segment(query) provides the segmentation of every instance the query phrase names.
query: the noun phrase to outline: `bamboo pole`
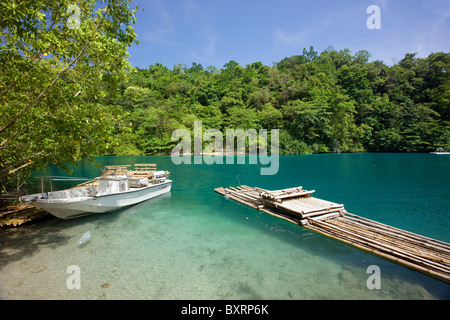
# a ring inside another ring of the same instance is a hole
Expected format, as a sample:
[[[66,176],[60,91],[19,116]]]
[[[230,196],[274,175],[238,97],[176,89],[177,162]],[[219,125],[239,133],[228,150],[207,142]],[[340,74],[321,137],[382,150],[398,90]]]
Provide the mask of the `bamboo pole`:
[[[327,220],[335,220],[335,218],[341,217],[344,215],[340,212],[332,212],[327,214],[325,214],[314,218],[312,219],[320,221]]]
[[[399,230],[389,230],[389,228],[378,228],[378,226],[373,224],[366,226],[366,224],[361,224],[361,222],[354,219],[350,217],[346,217],[345,223],[355,226],[355,228],[359,228],[368,227],[373,233],[396,239],[407,245],[412,246],[419,246],[428,251],[433,251],[448,257],[450,259],[450,249],[448,245],[446,247],[442,246],[436,246],[428,242],[424,242],[420,237],[416,237],[411,235],[405,235]]]
[[[360,220],[365,221],[368,223],[373,223],[380,226],[381,227],[386,227],[386,228],[402,232],[402,233],[407,234],[414,236],[418,238],[421,238],[425,240],[431,241],[434,243],[439,243],[448,248],[449,244],[445,242],[435,239],[431,238],[421,235],[417,234],[401,229],[384,224],[370,219],[355,215],[355,214],[348,213],[348,216],[356,218]]]
[[[358,248],[372,253],[414,269],[431,275],[445,280],[450,281],[450,275],[440,272],[432,270],[410,262],[399,258],[365,245],[360,244],[341,236],[340,234],[328,231],[312,224],[302,225],[308,229],[314,231],[323,235],[334,239],[348,244]]]
[[[222,192],[221,192],[216,189],[218,193],[220,193],[244,204],[248,205],[256,209],[257,209],[257,202],[250,200],[255,200],[228,189],[223,189]]]
[[[428,267],[438,269],[443,272],[448,272],[450,275],[450,268],[445,267],[423,258],[401,250],[398,248],[393,247],[368,238],[350,231],[328,224],[324,222],[320,222],[309,218],[315,224],[327,229],[331,229],[343,233],[345,233],[352,238],[355,238],[355,240],[368,244],[378,249],[398,256],[404,259],[409,260]]]
[[[309,195],[315,192],[315,190],[308,191],[304,190],[303,191],[295,193],[283,194],[275,197],[275,199],[283,199],[295,197],[300,197],[304,196]]]
[[[265,208],[260,208],[259,210],[275,217],[280,218],[291,223],[296,224],[294,225],[299,225],[300,223],[300,221],[298,220],[296,220],[290,217],[286,216],[283,215],[267,209]]]
[[[305,218],[316,216],[320,216],[324,214],[327,214],[333,212],[338,212],[344,208],[342,207],[333,207],[323,210],[313,211],[302,214],[302,217]]]
[[[391,245],[381,243],[377,240],[374,240],[367,237],[363,235],[358,234],[352,231],[346,230],[342,228],[337,227],[335,228],[341,232],[347,232],[348,234],[357,238],[361,238],[362,240],[372,242],[372,243],[383,247],[387,249],[388,250],[393,250],[393,252],[399,252],[403,254],[405,254],[414,258],[418,258],[414,255],[414,253],[404,251],[399,248],[392,247]],[[328,224],[328,227],[334,228],[333,227]],[[450,267],[449,270],[450,272]]]
[[[287,193],[275,194],[271,192],[265,192],[261,193],[261,197],[269,199],[280,202],[284,199],[299,197],[302,197],[310,195],[316,191],[314,190],[310,191],[302,190],[297,192]]]
[[[407,241],[400,239],[400,240],[394,236],[387,236],[383,234],[379,234],[375,231],[370,229],[366,229],[361,227],[353,226],[354,225],[349,226],[345,224],[345,220],[336,221],[337,219],[329,222],[329,223],[343,227],[354,232],[365,236],[375,240],[384,241],[388,243],[393,243],[404,250],[406,250],[415,254],[450,266],[450,261],[446,255],[439,251],[433,250],[429,250],[423,247],[414,245]]]

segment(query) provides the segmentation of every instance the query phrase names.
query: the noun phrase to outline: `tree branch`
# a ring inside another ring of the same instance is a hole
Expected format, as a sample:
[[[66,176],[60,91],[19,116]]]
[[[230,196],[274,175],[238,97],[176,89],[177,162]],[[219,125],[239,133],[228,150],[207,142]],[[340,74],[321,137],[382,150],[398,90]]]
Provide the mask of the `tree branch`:
[[[65,73],[75,64],[85,51],[88,45],[93,39],[89,39],[85,44],[82,49],[79,53],[62,72],[60,72],[50,84],[34,99],[20,112],[14,118],[1,128],[0,129],[0,133],[6,130],[7,129],[16,122],[18,118],[19,118],[28,110],[35,104],[39,101],[42,96],[47,93],[47,92],[62,76]],[[98,24],[94,33],[94,39],[96,34],[101,23],[101,20]]]
[[[1,98],[7,94],[17,82],[15,79],[13,82],[11,82],[9,86],[0,94],[0,98]],[[50,26],[46,31],[47,34],[55,25],[55,22],[58,21],[59,23],[59,19],[61,15],[61,12],[57,12],[57,18],[53,19],[52,23]],[[31,56],[31,61],[36,62],[38,58],[42,58],[42,54],[44,53],[36,52],[32,58]],[[26,73],[26,74],[27,75],[29,72]]]
[[[34,163],[30,160],[32,159],[43,154],[45,152],[43,151],[42,151],[35,154],[31,157],[26,159],[23,159],[14,165],[10,165],[9,167],[5,168],[0,171],[0,179],[6,177],[11,174],[28,166]],[[15,165],[19,165],[21,166],[14,168]],[[49,154],[48,154],[46,155],[51,155]]]
[[[4,139],[0,144],[0,149],[9,141],[26,128],[30,128],[37,120],[41,119],[47,115],[48,115],[48,112],[43,115],[36,119],[35,119],[28,124],[23,126],[20,129],[15,132],[9,137]]]
[[[29,163],[25,163],[24,165],[19,166],[19,167],[12,170],[8,172],[9,173],[5,176],[7,176],[16,172],[32,164],[34,162],[27,162]]]

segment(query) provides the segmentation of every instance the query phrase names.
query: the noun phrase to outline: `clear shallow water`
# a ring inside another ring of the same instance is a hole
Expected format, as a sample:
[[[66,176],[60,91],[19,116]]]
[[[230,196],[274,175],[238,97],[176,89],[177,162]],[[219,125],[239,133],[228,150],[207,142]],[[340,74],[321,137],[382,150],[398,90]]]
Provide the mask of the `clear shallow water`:
[[[213,188],[243,184],[271,189],[299,186],[316,190],[317,197],[344,204],[349,212],[444,241],[450,242],[450,157],[424,154],[341,154],[337,155],[280,156],[280,170],[276,176],[260,176],[260,165],[174,165],[169,157],[97,157],[97,162],[103,165],[145,163],[158,163],[158,168],[169,170],[174,181],[171,194],[113,213],[93,215],[73,220],[51,219],[16,229],[0,229],[0,297],[12,299],[450,299],[450,286],[442,282],[379,257],[265,214],[216,194]],[[379,265],[381,272],[381,289],[368,289],[366,283],[369,276],[366,272],[369,265]],[[66,273],[69,265],[77,265],[81,272],[81,289],[68,289],[66,283],[71,274]],[[90,165],[76,167],[73,176],[99,176],[99,168]],[[90,241],[80,246],[76,242],[88,229],[92,235]],[[60,170],[52,169],[47,174],[60,175]]]

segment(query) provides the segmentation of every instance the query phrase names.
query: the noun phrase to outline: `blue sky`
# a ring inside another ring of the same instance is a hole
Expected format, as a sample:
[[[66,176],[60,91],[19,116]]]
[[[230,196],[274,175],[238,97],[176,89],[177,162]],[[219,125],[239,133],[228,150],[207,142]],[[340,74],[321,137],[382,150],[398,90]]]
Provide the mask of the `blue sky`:
[[[360,50],[367,50],[372,55],[371,60],[381,60],[390,65],[397,63],[408,53],[416,53],[420,57],[426,57],[433,52],[450,52],[450,0],[444,0],[246,0],[131,0],[131,7],[140,6],[134,28],[141,43],[128,49],[131,55],[129,59],[134,67],[147,68],[158,61],[170,69],[175,65],[180,64],[190,67],[194,61],[204,67],[213,66],[219,69],[230,60],[234,60],[244,67],[248,64],[259,61],[266,65],[270,66],[286,57],[303,53],[303,49],[312,46],[320,53],[331,46],[336,50],[348,48],[353,54]],[[379,6],[381,13],[381,29],[367,29],[366,21],[372,15],[366,11],[371,4]]]

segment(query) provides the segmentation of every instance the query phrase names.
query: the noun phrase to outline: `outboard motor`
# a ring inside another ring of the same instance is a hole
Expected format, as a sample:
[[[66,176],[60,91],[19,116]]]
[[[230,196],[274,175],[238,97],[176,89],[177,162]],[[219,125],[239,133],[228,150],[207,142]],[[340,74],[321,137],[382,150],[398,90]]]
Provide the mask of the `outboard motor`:
[[[161,183],[165,181],[166,181],[166,175],[164,171],[157,171],[153,173],[153,178],[155,183]]]

